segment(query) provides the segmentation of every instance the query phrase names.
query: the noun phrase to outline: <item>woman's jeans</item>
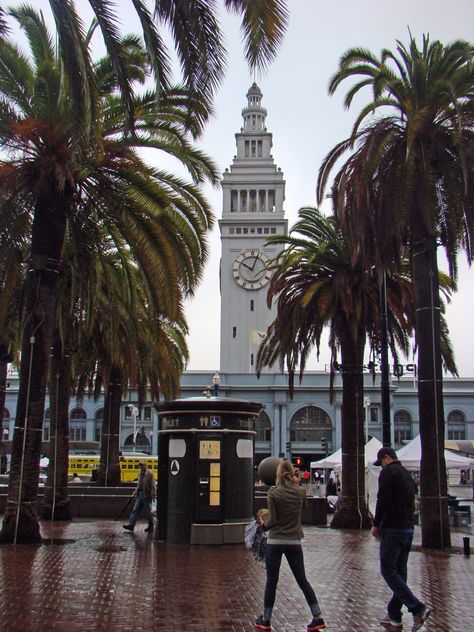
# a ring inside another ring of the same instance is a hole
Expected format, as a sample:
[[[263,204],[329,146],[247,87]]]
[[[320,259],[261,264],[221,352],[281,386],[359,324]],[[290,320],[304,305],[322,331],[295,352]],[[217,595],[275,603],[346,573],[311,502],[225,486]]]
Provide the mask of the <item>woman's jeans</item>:
[[[395,621],[400,622],[402,606],[405,605],[410,612],[416,614],[423,610],[423,605],[410,590],[407,584],[407,564],[413,538],[413,529],[384,529],[381,531],[380,556],[381,574],[388,585],[393,592],[393,596],[388,605],[387,612],[390,618]]]
[[[300,544],[290,544],[286,545],[266,543],[265,560],[267,574],[267,578],[264,596],[264,610],[273,608],[279,576],[282,555],[285,555],[291,570],[311,609],[314,616],[320,613],[318,602],[314,591],[307,579],[305,573],[303,551]]]
[[[145,508],[146,517],[148,521],[148,527],[153,528],[153,517],[151,512],[151,508],[152,498],[144,498],[143,491],[139,491],[137,495],[134,507],[129,519],[129,524],[134,526],[142,509]]]

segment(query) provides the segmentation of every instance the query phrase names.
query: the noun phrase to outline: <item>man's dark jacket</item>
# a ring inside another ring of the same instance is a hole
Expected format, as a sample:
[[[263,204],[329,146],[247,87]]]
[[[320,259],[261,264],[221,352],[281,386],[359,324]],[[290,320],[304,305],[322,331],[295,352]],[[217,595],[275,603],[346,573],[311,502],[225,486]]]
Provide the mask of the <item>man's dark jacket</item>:
[[[379,480],[379,488],[377,498],[376,510],[373,525],[381,529],[409,529],[414,527],[415,495],[415,484],[412,477],[408,471],[403,467],[399,461],[393,461],[380,471]]]

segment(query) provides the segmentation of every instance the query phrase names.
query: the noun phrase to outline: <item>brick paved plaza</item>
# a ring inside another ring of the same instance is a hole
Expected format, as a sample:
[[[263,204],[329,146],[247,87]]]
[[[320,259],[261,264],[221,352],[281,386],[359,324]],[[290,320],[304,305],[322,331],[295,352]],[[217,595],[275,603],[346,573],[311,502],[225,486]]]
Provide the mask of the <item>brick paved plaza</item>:
[[[134,534],[124,533],[121,524],[110,521],[76,521],[69,524],[43,524],[43,535],[53,539],[50,543],[37,546],[0,546],[0,632],[86,632],[97,630],[120,632],[161,631],[178,632],[251,631],[254,618],[260,612],[265,576],[264,568],[254,561],[242,545],[218,547],[174,546],[156,542],[152,536],[144,533],[145,523],[139,522]],[[378,545],[366,532],[345,532],[306,526],[304,546],[308,575],[315,588],[330,630],[336,632],[381,631],[379,624],[389,592],[378,573]],[[409,581],[414,590],[434,611],[425,629],[429,631],[470,632],[474,631],[473,592],[473,560],[459,552],[422,552],[416,547],[409,560]],[[272,623],[276,632],[304,632],[309,619],[306,605],[284,560]],[[453,533],[453,545],[462,546],[462,533]],[[411,615],[405,617],[404,631],[411,630]],[[417,528],[415,540],[419,545],[420,533]]]

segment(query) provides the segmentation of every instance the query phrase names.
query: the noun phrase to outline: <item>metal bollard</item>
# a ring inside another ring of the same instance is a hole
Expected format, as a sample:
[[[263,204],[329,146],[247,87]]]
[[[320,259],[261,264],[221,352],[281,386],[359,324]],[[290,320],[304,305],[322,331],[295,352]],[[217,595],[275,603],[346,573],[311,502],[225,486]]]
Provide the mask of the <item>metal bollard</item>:
[[[464,537],[463,538],[463,549],[464,555],[469,556],[470,556],[470,538],[466,536]]]

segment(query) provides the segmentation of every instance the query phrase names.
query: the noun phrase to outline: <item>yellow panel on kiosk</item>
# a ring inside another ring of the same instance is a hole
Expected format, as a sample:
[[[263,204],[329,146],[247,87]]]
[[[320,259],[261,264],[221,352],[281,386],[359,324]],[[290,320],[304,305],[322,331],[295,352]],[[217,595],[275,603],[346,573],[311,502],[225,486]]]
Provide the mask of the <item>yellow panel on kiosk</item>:
[[[210,466],[210,476],[213,477],[219,477],[220,475],[220,463],[211,463]]]
[[[217,491],[216,492],[220,491],[220,477],[211,477],[210,482],[210,486],[209,488],[211,492]]]
[[[216,491],[212,491],[209,495],[209,505],[212,506],[219,506],[220,504],[220,492]]]

